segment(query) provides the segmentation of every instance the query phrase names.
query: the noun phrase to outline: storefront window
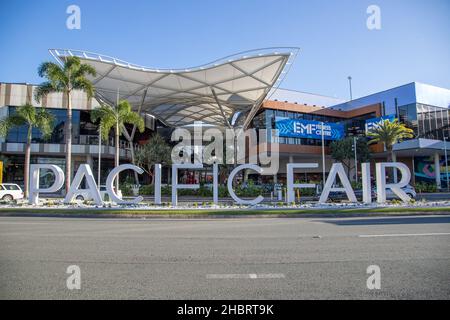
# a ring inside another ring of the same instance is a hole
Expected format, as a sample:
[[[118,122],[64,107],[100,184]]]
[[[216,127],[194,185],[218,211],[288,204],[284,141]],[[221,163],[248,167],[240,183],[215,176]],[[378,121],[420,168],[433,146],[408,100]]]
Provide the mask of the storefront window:
[[[32,131],[32,142],[37,143],[41,143],[45,142],[50,143],[64,143],[64,130],[66,118],[66,109],[54,109],[48,108],[47,110],[55,116],[54,124],[54,128],[50,138],[44,139],[41,132],[35,128]],[[6,138],[6,142],[11,143],[26,143],[27,139],[27,126],[20,126],[22,127],[17,127],[10,130]],[[72,124],[73,128],[72,132],[73,136],[72,138],[74,144],[78,143],[79,139],[80,125],[80,110],[73,110],[72,115]],[[16,110],[16,107],[9,107],[9,114],[15,114]]]
[[[417,135],[421,138],[441,140],[443,139],[444,135],[448,135],[449,123],[449,111],[446,109],[425,105],[421,104],[417,104]],[[411,126],[414,130],[414,121]]]

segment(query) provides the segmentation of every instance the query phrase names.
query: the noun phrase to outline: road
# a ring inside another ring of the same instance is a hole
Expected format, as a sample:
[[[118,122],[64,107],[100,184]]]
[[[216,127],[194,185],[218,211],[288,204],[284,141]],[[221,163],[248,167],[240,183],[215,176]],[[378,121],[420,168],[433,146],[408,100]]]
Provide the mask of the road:
[[[425,217],[278,219],[215,219],[205,220],[32,218],[0,217],[0,299],[246,299],[450,299],[450,216],[430,216]],[[81,273],[81,290],[68,290],[66,286],[67,268],[72,265],[79,266]],[[367,268],[371,265],[379,265],[381,273],[381,290],[368,290],[367,285]]]

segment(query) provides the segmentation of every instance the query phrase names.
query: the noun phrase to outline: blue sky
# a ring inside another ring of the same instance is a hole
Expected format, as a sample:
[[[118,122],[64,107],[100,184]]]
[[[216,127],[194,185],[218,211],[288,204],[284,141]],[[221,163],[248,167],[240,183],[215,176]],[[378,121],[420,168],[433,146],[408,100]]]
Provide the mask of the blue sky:
[[[0,53],[0,81],[41,83],[36,70],[40,62],[52,59],[47,50],[51,48],[69,48],[97,52],[149,67],[181,68],[203,64],[230,54],[251,49],[278,46],[294,46],[302,48],[300,53],[282,85],[285,88],[344,98],[348,98],[348,75],[352,75],[354,98],[414,81],[450,88],[450,0],[329,0],[301,1],[271,0],[180,0],[176,1],[98,0],[46,1],[0,0],[0,38],[2,42]],[[66,8],[73,3],[81,8],[81,30],[70,30],[66,28]],[[367,7],[374,4],[381,8],[381,30],[367,30]]]

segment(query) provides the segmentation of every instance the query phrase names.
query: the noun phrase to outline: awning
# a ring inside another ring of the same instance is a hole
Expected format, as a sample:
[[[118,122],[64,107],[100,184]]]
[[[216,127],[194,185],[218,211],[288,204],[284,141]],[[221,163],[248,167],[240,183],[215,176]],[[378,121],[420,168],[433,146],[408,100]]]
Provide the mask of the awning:
[[[272,88],[278,86],[285,74],[284,70],[290,59],[294,59],[298,51],[298,48],[272,48],[247,52],[224,58],[203,66],[179,70],[173,70],[150,68],[132,64],[118,59],[94,53],[76,50],[58,49],[51,49],[50,52],[61,64],[67,56],[76,56],[97,70],[97,76],[90,79],[96,88],[96,97],[99,101],[112,105],[116,103],[118,91],[121,99],[125,99],[130,102],[134,110],[152,115],[167,125],[175,127],[192,124],[197,121],[207,124],[223,127],[232,125],[231,120],[234,114],[238,112],[249,112],[244,126],[246,126]]]

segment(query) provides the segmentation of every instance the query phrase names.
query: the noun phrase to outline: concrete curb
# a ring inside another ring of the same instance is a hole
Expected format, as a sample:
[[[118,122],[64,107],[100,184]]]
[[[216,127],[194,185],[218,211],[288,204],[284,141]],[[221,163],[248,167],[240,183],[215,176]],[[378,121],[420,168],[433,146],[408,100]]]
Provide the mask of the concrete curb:
[[[53,218],[77,218],[100,219],[171,219],[175,220],[182,219],[202,220],[209,219],[253,219],[288,218],[288,219],[295,218],[344,218],[367,217],[387,217],[442,216],[450,216],[450,212],[429,212],[385,213],[319,213],[291,214],[287,213],[281,214],[234,214],[227,215],[221,214],[164,214],[126,214],[98,213],[94,214],[78,213],[44,213],[5,212],[0,212],[0,217],[30,217]]]

